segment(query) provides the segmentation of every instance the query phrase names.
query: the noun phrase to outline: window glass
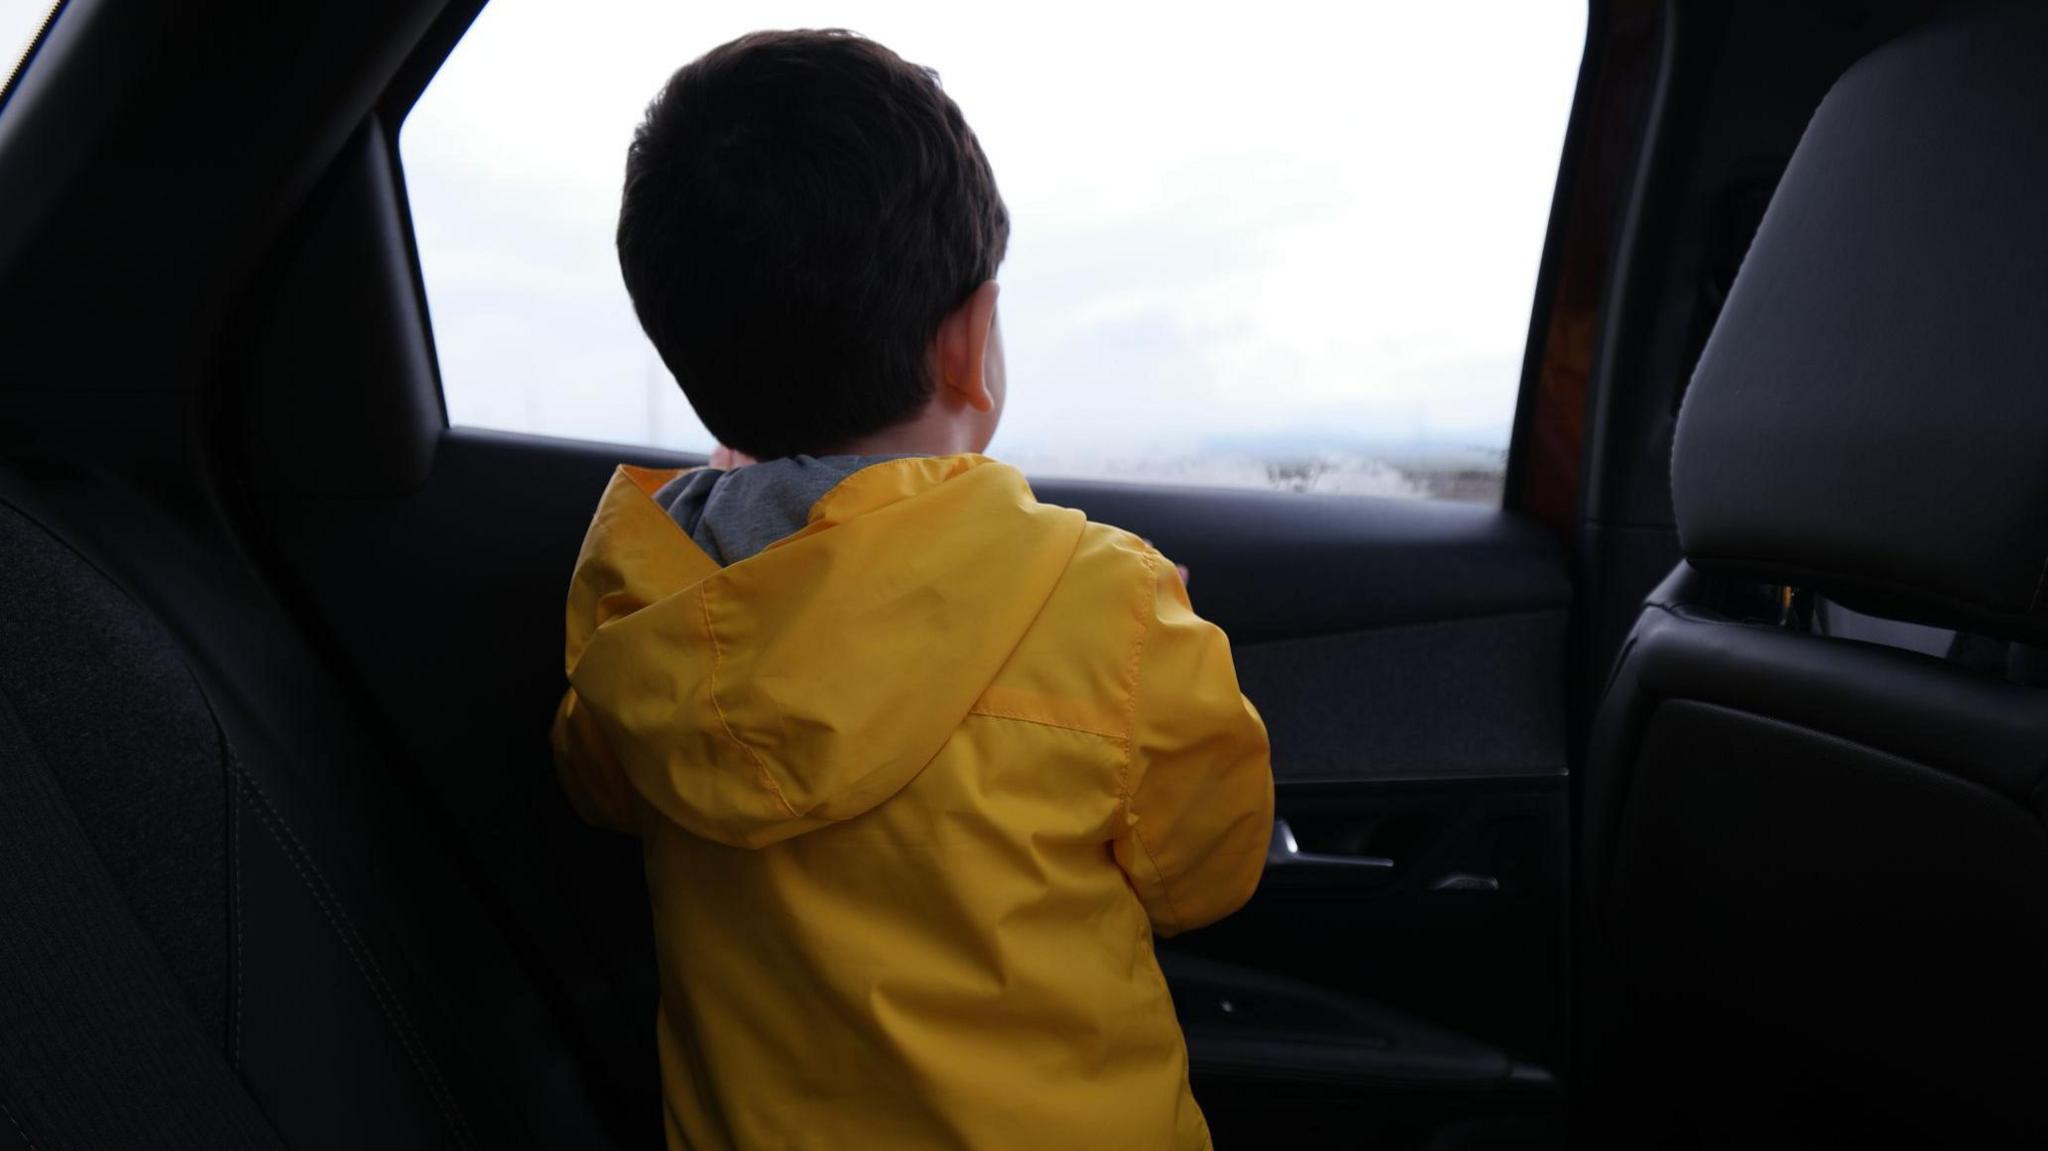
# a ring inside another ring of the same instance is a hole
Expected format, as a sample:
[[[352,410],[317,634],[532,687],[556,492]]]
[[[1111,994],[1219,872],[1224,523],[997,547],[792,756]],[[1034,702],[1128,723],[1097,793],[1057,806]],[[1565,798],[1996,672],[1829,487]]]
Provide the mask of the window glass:
[[[1584,37],[1584,0],[1475,0],[1422,4],[1196,6],[1051,2],[993,8],[888,0],[721,2],[493,0],[411,112],[400,141],[449,415],[456,424],[703,450],[711,441],[637,327],[611,246],[625,147],[645,105],[674,68],[726,39],[762,27],[850,27],[939,72],[988,153],[1014,222],[1001,305],[1011,388],[1006,418],[990,452],[1039,474],[1488,500],[1497,499],[1555,173]]]
[[[57,8],[57,0],[0,0],[0,94],[6,91],[36,38]]]

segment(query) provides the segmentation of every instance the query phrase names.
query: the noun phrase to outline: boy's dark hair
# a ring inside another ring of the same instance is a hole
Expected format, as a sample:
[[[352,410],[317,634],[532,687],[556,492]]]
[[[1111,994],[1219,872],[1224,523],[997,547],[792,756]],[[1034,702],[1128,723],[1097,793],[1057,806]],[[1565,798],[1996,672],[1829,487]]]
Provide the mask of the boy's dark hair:
[[[718,47],[676,72],[650,106],[629,150],[617,243],[623,275],[641,324],[704,423],[722,443],[759,458],[828,451],[914,416],[935,391],[925,355],[941,320],[995,273],[1008,245],[1008,216],[980,145],[933,72],[906,62],[884,46],[842,30],[757,32]]]

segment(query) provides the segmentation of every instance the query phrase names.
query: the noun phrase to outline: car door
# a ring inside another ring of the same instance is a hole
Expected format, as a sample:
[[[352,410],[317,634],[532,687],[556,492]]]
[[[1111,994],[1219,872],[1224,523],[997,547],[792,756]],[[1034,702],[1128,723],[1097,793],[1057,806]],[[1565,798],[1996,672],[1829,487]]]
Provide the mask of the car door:
[[[1556,521],[1536,502],[1569,503],[1575,455],[1537,446],[1553,279],[1562,267],[1550,186],[1571,187],[1565,115],[1589,68],[1578,54],[1596,9],[1554,37],[1573,52],[1549,63],[1555,108],[1527,265],[1472,271],[1540,285],[1512,337],[1531,351],[1492,382],[1509,414],[1491,445],[1360,460],[1297,443],[1215,447],[1160,463],[1024,456],[1039,497],[1142,534],[1190,570],[1194,605],[1230,634],[1240,681],[1271,729],[1277,802],[1266,880],[1241,913],[1159,947],[1189,1044],[1195,1088],[1224,1146],[1257,1146],[1284,1131],[1320,1145],[1417,1138],[1453,1123],[1545,1124],[1562,1106],[1572,580]],[[611,442],[595,441],[577,403],[617,376],[608,352],[586,345],[588,368],[557,372],[542,403],[490,392],[476,349],[519,345],[514,296],[552,268],[539,239],[515,228],[475,237],[453,257],[449,235],[507,220],[447,183],[466,164],[489,176],[488,156],[448,156],[446,142],[491,113],[484,86],[441,107],[442,135],[421,143],[400,133],[443,60],[516,46],[510,25],[459,2],[432,28],[272,254],[245,317],[223,417],[254,546],[437,802],[534,968],[550,973],[580,1052],[622,1107],[652,1106],[653,962],[637,856],[631,842],[580,826],[555,790],[544,731],[561,686],[561,600],[590,509],[617,463],[696,466],[702,450],[658,446],[682,416],[635,368],[627,386],[653,399]],[[1014,388],[1029,388],[1029,331],[1011,322]],[[436,290],[463,277],[482,306]],[[1340,398],[1316,418],[1348,419]],[[549,297],[564,316],[579,300]]]

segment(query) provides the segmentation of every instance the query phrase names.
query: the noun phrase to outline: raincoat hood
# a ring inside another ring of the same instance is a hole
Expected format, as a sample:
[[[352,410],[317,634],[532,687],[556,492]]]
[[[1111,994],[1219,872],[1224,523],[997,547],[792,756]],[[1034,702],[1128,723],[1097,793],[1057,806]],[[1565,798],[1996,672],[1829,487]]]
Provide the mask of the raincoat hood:
[[[1066,571],[1085,526],[1081,513],[1038,504],[1015,469],[972,455],[893,460],[858,471],[817,501],[801,531],[728,568],[708,557],[651,496],[678,471],[620,467],[607,488],[578,558],[568,601],[566,663],[572,690],[560,722],[583,727],[650,807],[695,835],[736,847],[757,848],[866,813],[914,780],[957,730],[1024,636]]]

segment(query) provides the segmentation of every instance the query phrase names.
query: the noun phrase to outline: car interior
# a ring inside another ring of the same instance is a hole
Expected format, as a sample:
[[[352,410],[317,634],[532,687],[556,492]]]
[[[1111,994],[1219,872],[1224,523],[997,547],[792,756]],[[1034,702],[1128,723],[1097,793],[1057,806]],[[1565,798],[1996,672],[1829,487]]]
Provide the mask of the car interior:
[[[1037,496],[1139,533],[1194,570],[1196,607],[1230,634],[1240,681],[1271,729],[1278,818],[1262,887],[1243,912],[1158,947],[1189,1047],[1193,1088],[1220,1147],[1831,1146],[1852,1140],[2039,1147],[2048,1061],[2048,676],[2040,659],[2048,505],[2048,8],[1915,0],[1593,0],[1534,293],[1503,495],[1497,505],[1042,478]],[[581,823],[557,788],[546,727],[563,686],[561,602],[590,511],[617,463],[690,467],[701,455],[449,424],[397,138],[408,112],[483,7],[481,0],[63,0],[0,95],[0,1111],[23,1147],[653,1147],[662,1140],[653,941],[637,845]]]

